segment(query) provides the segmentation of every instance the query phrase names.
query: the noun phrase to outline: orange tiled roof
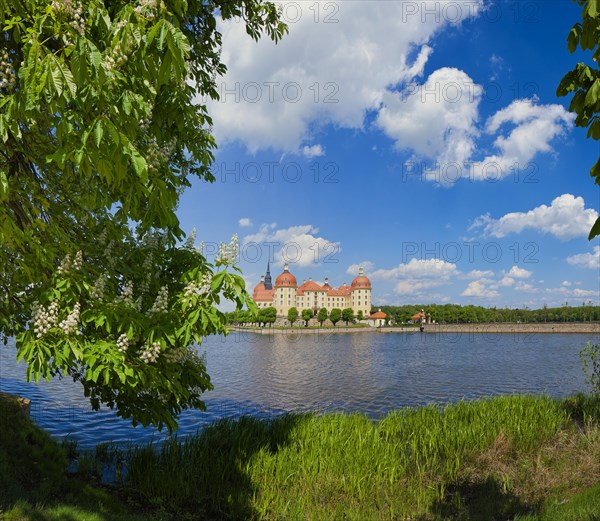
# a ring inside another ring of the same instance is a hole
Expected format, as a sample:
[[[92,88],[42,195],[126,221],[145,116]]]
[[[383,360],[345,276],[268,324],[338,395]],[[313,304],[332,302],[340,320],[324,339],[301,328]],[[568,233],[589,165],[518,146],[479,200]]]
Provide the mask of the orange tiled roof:
[[[282,272],[277,278],[275,282],[275,287],[297,287],[297,281],[295,277],[287,271]]]
[[[253,300],[256,301],[272,301],[274,297],[274,289],[269,290],[262,288],[263,289],[259,289],[255,288],[253,296]]]
[[[383,311],[379,311],[374,313],[369,316],[369,319],[384,319],[387,317],[386,313],[382,312]]]
[[[356,277],[352,281],[351,285],[353,289],[360,289],[362,288],[367,289],[371,289],[371,282],[366,276],[360,275]]]

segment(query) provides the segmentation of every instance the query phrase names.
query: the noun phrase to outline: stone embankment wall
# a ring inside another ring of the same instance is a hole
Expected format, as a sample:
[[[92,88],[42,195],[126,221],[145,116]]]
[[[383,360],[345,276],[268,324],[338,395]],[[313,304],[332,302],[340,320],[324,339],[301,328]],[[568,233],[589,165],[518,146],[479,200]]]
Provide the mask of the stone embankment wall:
[[[431,334],[531,334],[537,333],[584,334],[597,334],[600,340],[600,323],[596,322],[586,323],[500,323],[464,324],[427,324],[424,333]],[[297,327],[289,328],[271,328],[231,327],[235,331],[267,335],[278,334],[299,335],[306,334],[317,334],[324,335],[346,333],[419,333],[418,327],[384,327],[380,328],[368,327],[346,327],[339,325],[334,328]]]

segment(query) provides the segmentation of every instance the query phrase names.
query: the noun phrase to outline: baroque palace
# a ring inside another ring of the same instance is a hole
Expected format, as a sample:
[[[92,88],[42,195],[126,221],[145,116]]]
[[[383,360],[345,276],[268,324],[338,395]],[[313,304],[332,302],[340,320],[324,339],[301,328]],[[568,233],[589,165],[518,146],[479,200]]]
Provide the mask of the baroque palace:
[[[365,318],[369,318],[371,307],[371,282],[364,274],[363,268],[359,268],[359,275],[354,278],[350,286],[344,284],[337,288],[330,286],[326,277],[323,286],[310,279],[298,286],[297,281],[293,274],[289,272],[288,264],[286,263],[283,271],[276,279],[273,285],[268,264],[266,274],[262,276],[260,283],[254,288],[253,299],[259,308],[275,307],[278,316],[285,317],[290,307],[296,307],[300,313],[305,309],[311,309],[316,311],[321,308],[325,308],[329,311],[334,308],[351,308],[356,316],[361,311]]]

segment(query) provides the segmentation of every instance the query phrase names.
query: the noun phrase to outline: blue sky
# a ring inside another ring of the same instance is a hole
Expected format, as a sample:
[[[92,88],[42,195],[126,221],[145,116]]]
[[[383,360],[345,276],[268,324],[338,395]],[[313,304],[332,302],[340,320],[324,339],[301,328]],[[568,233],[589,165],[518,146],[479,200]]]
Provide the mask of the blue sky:
[[[286,259],[299,281],[310,277],[321,282],[327,275],[333,285],[350,283],[360,264],[373,282],[373,303],[392,304],[447,302],[488,306],[536,307],[598,301],[600,293],[600,241],[589,242],[586,237],[600,207],[600,193],[587,172],[600,153],[598,143],[586,139],[585,130],[574,127],[567,99],[555,97],[556,88],[564,73],[587,56],[567,53],[566,35],[580,16],[580,8],[572,1],[444,1],[285,2],[281,4],[291,32],[277,46],[266,39],[254,44],[245,34],[242,22],[223,24],[223,58],[230,70],[219,82],[222,100],[209,103],[219,148],[213,170],[218,180],[213,185],[197,182],[184,195],[178,212],[184,229],[196,228],[210,259],[213,245],[237,232],[241,243],[241,266],[250,288],[257,283],[269,259],[275,276]]]

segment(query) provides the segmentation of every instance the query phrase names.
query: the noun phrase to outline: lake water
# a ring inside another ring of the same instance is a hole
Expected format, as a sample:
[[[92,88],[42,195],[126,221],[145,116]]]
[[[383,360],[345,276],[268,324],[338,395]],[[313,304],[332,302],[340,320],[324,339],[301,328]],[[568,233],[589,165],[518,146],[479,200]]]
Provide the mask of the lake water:
[[[558,398],[586,389],[578,353],[588,340],[598,343],[598,335],[525,334],[458,334],[382,333],[330,334],[317,332],[305,335],[232,333],[229,337],[209,337],[199,349],[206,352],[208,371],[216,388],[205,396],[208,411],[186,411],[181,415],[179,435],[192,433],[216,419],[247,414],[265,417],[292,411],[359,411],[375,419],[393,409],[430,403],[445,403],[491,395],[517,393],[549,394]],[[109,409],[92,412],[83,395],[81,386],[67,379],[35,384],[25,382],[25,364],[16,364],[14,345],[0,348],[0,391],[18,394],[31,399],[31,415],[37,423],[58,439],[67,436],[77,439],[80,446],[89,447],[101,442],[145,441],[162,439],[167,435],[150,428],[133,428],[129,422],[118,418]]]

